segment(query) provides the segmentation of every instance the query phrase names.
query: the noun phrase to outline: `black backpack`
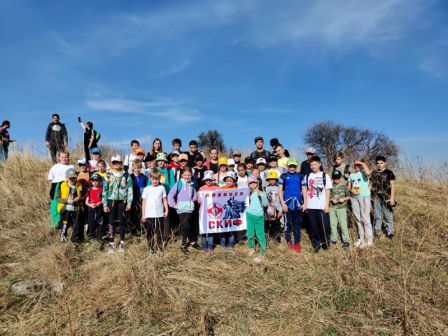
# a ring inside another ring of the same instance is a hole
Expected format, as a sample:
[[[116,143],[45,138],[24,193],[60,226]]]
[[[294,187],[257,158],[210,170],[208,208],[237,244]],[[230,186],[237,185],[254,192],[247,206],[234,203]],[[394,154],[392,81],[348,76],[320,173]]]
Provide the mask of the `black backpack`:
[[[322,170],[323,182],[323,186],[325,190],[326,184],[326,174],[324,170]],[[308,173],[306,176],[307,187],[308,187],[308,183],[309,175],[312,173]]]

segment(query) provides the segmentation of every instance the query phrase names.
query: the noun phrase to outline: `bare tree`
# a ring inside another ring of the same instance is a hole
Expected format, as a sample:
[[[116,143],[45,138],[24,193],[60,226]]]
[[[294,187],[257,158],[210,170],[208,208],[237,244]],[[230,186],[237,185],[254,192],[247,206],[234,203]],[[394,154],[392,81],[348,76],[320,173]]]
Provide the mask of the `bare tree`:
[[[314,125],[307,130],[304,137],[305,143],[316,148],[317,154],[324,159],[328,168],[330,168],[333,162],[333,156],[338,152],[342,152],[350,162],[360,158],[365,158],[367,161],[374,162],[376,155],[383,155],[393,162],[398,158],[399,148],[388,136],[381,132],[344,125],[331,122],[321,122]]]
[[[205,151],[208,151],[210,148],[215,147],[222,153],[225,151],[225,147],[223,135],[219,132],[216,130],[209,130],[206,132],[201,132],[198,136],[198,143],[200,148]]]

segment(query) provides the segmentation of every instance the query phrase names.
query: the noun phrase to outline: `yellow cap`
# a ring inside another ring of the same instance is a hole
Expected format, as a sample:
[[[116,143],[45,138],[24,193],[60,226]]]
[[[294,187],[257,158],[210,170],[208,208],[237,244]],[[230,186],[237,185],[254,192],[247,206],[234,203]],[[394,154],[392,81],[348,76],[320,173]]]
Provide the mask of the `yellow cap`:
[[[226,157],[222,157],[218,159],[218,163],[219,167],[221,165],[225,165],[227,166],[228,159]]]
[[[279,173],[275,170],[271,170],[269,171],[268,171],[267,175],[266,180],[273,179],[277,179],[277,180],[279,179],[278,174]]]

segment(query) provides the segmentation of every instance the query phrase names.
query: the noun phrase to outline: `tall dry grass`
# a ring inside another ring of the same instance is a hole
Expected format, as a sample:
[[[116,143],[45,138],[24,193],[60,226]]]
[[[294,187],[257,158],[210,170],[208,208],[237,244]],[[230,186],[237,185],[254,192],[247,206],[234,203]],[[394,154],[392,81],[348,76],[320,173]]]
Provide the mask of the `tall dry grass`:
[[[283,245],[269,245],[267,260],[262,266],[256,266],[247,258],[245,247],[238,247],[236,255],[227,254],[218,249],[212,257],[193,252],[188,258],[181,255],[177,244],[172,244],[162,256],[147,253],[145,240],[133,239],[126,253],[109,256],[95,244],[84,244],[79,252],[72,244],[61,245],[49,226],[46,176],[50,163],[26,153],[12,158],[0,172],[0,335],[306,335],[448,335],[448,215],[448,186],[433,179],[418,179],[413,176],[402,176],[398,184],[398,200],[400,204],[396,212],[396,236],[393,242],[381,238],[372,249],[344,251],[340,246],[316,255],[311,252],[309,239],[303,231],[303,254],[290,253]],[[27,295],[16,295],[10,290],[13,284],[25,280],[38,280],[43,285]],[[55,284],[64,284],[62,293],[53,290]],[[352,240],[357,234],[352,227]]]

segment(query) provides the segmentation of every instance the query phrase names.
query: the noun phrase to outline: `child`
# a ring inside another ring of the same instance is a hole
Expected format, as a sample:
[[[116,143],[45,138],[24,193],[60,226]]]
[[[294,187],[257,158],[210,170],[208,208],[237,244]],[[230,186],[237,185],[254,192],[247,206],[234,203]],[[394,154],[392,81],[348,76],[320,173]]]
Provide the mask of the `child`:
[[[236,150],[232,152],[234,153],[233,154],[232,156],[236,166],[241,163],[241,152],[237,150]]]
[[[289,158],[287,164],[288,172],[282,174],[279,182],[279,196],[283,211],[286,215],[285,235],[285,239],[289,250],[295,250],[298,254],[301,250],[301,237],[302,213],[302,206],[304,202],[303,198],[306,193],[305,187],[303,187],[303,175],[297,172],[298,162],[295,158]],[[293,231],[294,237],[294,244],[292,243],[291,236],[291,231]]]
[[[91,149],[91,156],[92,158],[88,161],[89,171],[93,172],[98,170],[97,167],[98,162],[101,160],[101,149],[97,147],[95,147]],[[107,165],[106,163],[106,168],[108,168]]]
[[[309,161],[311,172],[305,178],[302,185],[307,188],[302,192],[306,191],[306,196],[304,202],[303,209],[308,211],[308,215],[310,226],[311,239],[315,253],[318,253],[321,247],[321,242],[324,249],[329,249],[330,245],[330,228],[329,213],[330,191],[332,187],[332,182],[329,176],[325,172],[321,171],[321,159],[317,156],[312,156]]]
[[[179,164],[179,158],[180,152],[176,150],[172,152],[169,157],[170,163],[170,165],[172,169],[176,169],[180,167]]]
[[[133,169],[133,173],[131,175],[133,194],[132,204],[130,212],[129,225],[130,223],[129,232],[133,235],[141,235],[142,231],[141,224],[141,209],[142,194],[144,189],[148,184],[148,177],[142,173],[142,169],[143,165],[140,159],[135,159],[132,165]]]
[[[103,160],[102,159],[98,161],[97,166],[97,173],[101,176],[103,180],[106,178],[107,172],[107,163]]]
[[[253,171],[254,167],[254,163],[252,159],[250,157],[246,157],[244,161],[245,164],[248,171],[249,171],[248,175],[250,176],[252,171]]]
[[[333,171],[336,170],[340,171],[345,181],[347,181],[350,175],[353,171],[350,165],[346,164],[344,161],[344,155],[342,152],[338,152],[333,158],[334,162]]]
[[[373,233],[370,219],[371,199],[370,201],[369,177],[371,173],[364,161],[355,161],[355,172],[350,175],[348,182],[348,186],[352,196],[351,199],[352,210],[358,227],[358,232],[359,238],[354,246],[361,249],[366,247],[366,240],[367,242],[367,247],[373,246]]]
[[[168,161],[167,157],[165,153],[158,153],[156,157],[156,167],[160,173],[161,174],[160,179],[160,183],[165,187],[167,195],[175,183],[175,178],[173,170],[170,168],[166,168]]]
[[[225,176],[224,179],[224,183],[226,184],[219,189],[232,189],[237,188],[236,181],[237,183],[237,180],[236,173],[232,171],[228,171]]]
[[[210,191],[217,190],[218,188],[214,183],[214,172],[211,170],[207,170],[204,174],[203,180],[205,184],[199,189],[199,192],[204,191]],[[214,236],[213,234],[201,234],[201,243],[202,251],[204,251],[207,253],[211,253],[213,252]],[[198,198],[198,202],[200,205],[200,198]]]
[[[69,164],[69,153],[60,151],[58,158],[60,162],[52,166],[50,170],[48,175],[48,179],[51,183],[51,186],[49,194],[51,199],[54,200],[55,192],[57,184],[62,182],[66,180],[66,173],[68,169],[74,169],[73,165]]]
[[[266,185],[266,172],[267,164],[266,159],[262,158],[258,158],[256,162],[256,167],[259,172],[259,177],[261,180],[261,190],[265,190],[264,189]]]
[[[91,182],[92,186],[88,190],[86,194],[86,205],[88,208],[88,231],[89,239],[97,239],[101,243],[103,243],[103,235],[104,231],[103,224],[103,212],[102,191],[102,187],[100,186],[100,182],[102,179],[100,175],[96,173],[94,173],[91,178]]]
[[[232,252],[234,248],[235,242],[235,232],[225,232],[220,234],[220,241],[221,245],[224,249],[228,249]],[[237,188],[236,179],[236,173],[232,171],[228,171],[225,176],[224,179],[225,185],[219,188],[222,189],[233,189]]]
[[[189,158],[187,154],[183,153],[179,155],[179,168],[174,170],[175,181],[179,181],[181,179],[183,171],[187,166],[188,168],[188,162]]]
[[[147,234],[147,239],[148,247],[151,252],[159,251],[163,251],[164,247],[163,239],[164,229],[164,218],[167,218],[168,214],[168,206],[166,189],[160,183],[161,173],[155,168],[150,174],[151,185],[144,188],[142,195],[142,223],[145,223],[145,226]],[[156,235],[156,241],[154,241],[154,235]]]
[[[210,150],[210,160],[208,161],[204,164],[207,168],[209,170],[213,171],[215,175],[217,173],[219,169],[218,156],[219,152],[217,148],[213,147]]]
[[[387,164],[386,157],[382,156],[378,156],[376,159],[376,170],[372,171],[371,180],[372,193],[374,201],[374,205],[375,233],[376,237],[380,237],[382,230],[382,223],[384,218],[386,226],[386,231],[388,239],[392,239],[394,235],[394,229],[393,210],[395,206],[395,184],[396,178],[393,172],[386,168]]]
[[[203,155],[200,154],[196,155],[194,159],[195,161],[195,165],[193,169],[193,181],[197,190],[199,190],[200,187],[204,185],[204,181],[203,180],[206,169],[203,165],[204,164],[204,160]]]
[[[342,240],[342,244],[343,248],[347,249],[350,245],[350,240],[348,228],[347,217],[347,203],[350,198],[350,193],[348,188],[347,183],[343,178],[343,175],[340,170],[336,169],[337,170],[333,170],[332,176],[333,182],[333,187],[330,193],[330,217],[331,235],[330,239],[332,244],[335,245],[337,241],[338,233],[338,223],[341,231]]]
[[[237,178],[237,182],[238,188],[247,188],[248,186],[247,182],[248,180],[247,168],[245,164],[243,163],[239,163],[237,167],[237,171],[238,175]]]
[[[135,152],[136,154],[136,159],[134,159],[133,163],[137,161],[135,160],[139,160],[141,164],[142,163],[145,157],[145,152],[143,148],[137,148]],[[144,168],[142,164],[141,166],[141,173],[145,172],[144,171]],[[134,172],[134,169],[132,169],[132,172]]]
[[[218,187],[223,187],[225,184],[224,177],[226,176],[227,170],[227,163],[228,161],[226,157],[220,157],[218,161],[218,169],[219,169],[217,173],[215,173],[215,182]]]
[[[123,170],[122,160],[120,155],[112,156],[112,170],[109,172],[104,180],[103,189],[103,202],[104,212],[109,214],[109,237],[111,241],[110,243],[109,254],[115,253],[114,228],[115,221],[118,221],[120,239],[119,252],[124,252],[125,246],[125,235],[126,231],[125,212],[129,211],[131,208],[133,197],[132,180],[128,173]],[[130,164],[132,167],[132,162]]]
[[[67,234],[68,228],[73,226],[71,241],[74,243],[82,243],[84,236],[84,226],[80,214],[82,210],[81,205],[84,199],[82,192],[82,184],[77,179],[77,175],[75,169],[71,168],[65,172],[66,180],[61,183],[56,195],[56,199],[58,203],[58,210],[61,215],[61,243],[67,242]]]
[[[83,129],[84,129],[84,148],[86,161],[90,160],[90,150],[95,147],[97,147],[97,134],[95,130],[93,128],[93,124],[92,122],[88,122],[84,125],[80,117],[78,117],[78,121]]]
[[[261,263],[265,257],[266,251],[266,240],[264,224],[264,208],[268,206],[268,201],[265,192],[260,191],[258,187],[258,180],[255,176],[250,176],[248,182],[249,187],[251,191],[249,195],[249,204],[246,210],[247,228],[247,233],[249,252],[249,256],[253,256],[255,253],[255,240],[255,235],[260,245],[260,249],[259,256],[252,260],[256,263]]]
[[[235,171],[235,167],[236,163],[235,163],[234,159],[228,159],[227,164],[227,170],[233,172]]]
[[[151,172],[155,167],[155,157],[149,154],[147,154],[144,159],[143,161],[145,165],[144,172],[143,172],[148,179],[149,181]]]
[[[278,172],[275,170],[269,170],[266,177],[267,183],[265,190],[269,203],[266,212],[266,223],[265,221],[266,232],[272,240],[273,239],[276,243],[281,243],[281,225],[280,220],[282,217],[282,208],[279,195],[279,188],[278,184],[279,176]]]
[[[87,163],[85,158],[81,158],[78,160],[79,172],[77,178],[79,182],[83,185],[83,191],[87,191],[87,190],[89,187],[90,175],[88,170]]]
[[[133,162],[136,158],[137,160],[137,155],[136,151],[140,148],[140,144],[138,140],[132,140],[130,144],[131,149],[131,153],[126,156],[124,162],[124,171],[128,172],[128,174],[131,174],[133,172],[132,165]]]
[[[188,249],[189,244],[196,249],[199,247],[194,236],[193,235],[191,225],[191,216],[194,210],[194,203],[197,199],[196,191],[192,185],[191,181],[192,177],[192,169],[188,167],[183,168],[182,177],[179,181],[175,183],[168,196],[168,200],[169,206],[176,209],[180,219],[180,225],[182,232],[182,241],[181,250],[186,256],[190,253]]]

